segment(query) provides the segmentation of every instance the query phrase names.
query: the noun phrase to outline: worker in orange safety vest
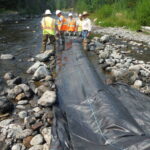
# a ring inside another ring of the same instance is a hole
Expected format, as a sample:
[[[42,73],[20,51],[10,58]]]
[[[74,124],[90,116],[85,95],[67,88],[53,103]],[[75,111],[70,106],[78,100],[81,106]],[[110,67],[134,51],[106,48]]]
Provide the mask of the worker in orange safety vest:
[[[52,18],[51,15],[52,14],[50,10],[46,10],[41,22],[41,26],[43,30],[43,36],[42,47],[42,51],[43,53],[46,49],[46,46],[48,42],[48,40],[50,40],[50,44],[54,45],[53,46],[54,51],[56,49],[55,36],[57,28],[55,19]]]
[[[73,18],[73,14],[72,13],[68,13],[70,14],[67,16],[69,16],[68,23],[68,30],[67,30],[69,33],[69,35],[74,35],[77,29],[76,22],[77,21]]]
[[[57,9],[56,14],[58,18],[58,19],[57,23],[58,29],[60,32],[60,38],[62,39],[62,43],[64,46],[65,42],[65,35],[64,35],[67,30],[68,26],[67,23],[67,19],[63,16],[61,11],[59,9],[58,11]]]

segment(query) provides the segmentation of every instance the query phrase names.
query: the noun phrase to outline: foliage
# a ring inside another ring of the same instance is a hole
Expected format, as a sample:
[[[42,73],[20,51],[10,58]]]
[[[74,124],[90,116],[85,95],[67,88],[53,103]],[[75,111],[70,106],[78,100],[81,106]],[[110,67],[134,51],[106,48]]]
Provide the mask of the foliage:
[[[55,9],[74,10],[68,8],[74,8],[76,12],[80,12],[87,11],[91,13],[91,17],[93,18],[97,18],[97,24],[102,23],[99,25],[110,26],[124,26],[129,27],[134,29],[138,29],[141,25],[145,25],[150,26],[150,0],[11,0],[0,0],[0,13],[1,13],[8,10],[13,10],[18,11],[22,13],[35,14],[41,14],[46,9],[50,9],[53,11],[57,10]]]

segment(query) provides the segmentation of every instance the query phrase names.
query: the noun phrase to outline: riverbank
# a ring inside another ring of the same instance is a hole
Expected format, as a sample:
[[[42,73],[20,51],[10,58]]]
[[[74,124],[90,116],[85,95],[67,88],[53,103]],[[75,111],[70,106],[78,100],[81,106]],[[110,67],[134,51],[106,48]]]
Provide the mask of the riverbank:
[[[142,33],[138,33],[124,29],[120,28],[108,28],[96,27],[95,25],[94,30],[94,34],[98,35],[94,37],[89,44],[89,50],[95,53],[97,58],[98,64],[100,65],[106,76],[106,82],[107,84],[111,84],[117,82],[121,82],[127,84],[143,93],[147,95],[150,95],[150,62],[150,48],[149,41],[150,43],[149,35],[146,35]]]
[[[27,70],[27,73],[31,75],[31,79],[23,79],[19,76],[15,76],[13,73],[9,72],[4,75],[4,79],[7,85],[5,89],[0,94],[0,104],[1,102],[0,109],[0,133],[1,135],[0,142],[2,150],[6,150],[11,148],[13,150],[23,150],[27,149],[32,150],[50,150],[51,134],[51,128],[53,119],[52,106],[56,100],[56,95],[55,78],[53,75],[55,71],[55,66],[56,66],[55,62],[54,51],[53,50],[49,50],[44,53],[36,55],[32,60],[36,62]]]
[[[146,43],[147,44],[150,46],[150,35],[148,34],[138,32],[129,30],[130,29],[126,29],[119,27],[106,27],[108,28],[102,27],[94,26],[93,31],[96,34],[107,34],[117,37],[119,37],[123,38],[127,40],[132,40]]]

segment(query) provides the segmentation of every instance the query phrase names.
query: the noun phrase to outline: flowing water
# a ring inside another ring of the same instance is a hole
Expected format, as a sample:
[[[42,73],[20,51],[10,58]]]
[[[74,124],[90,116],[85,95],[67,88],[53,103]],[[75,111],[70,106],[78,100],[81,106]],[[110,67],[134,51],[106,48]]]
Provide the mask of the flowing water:
[[[22,77],[26,77],[27,76],[26,72],[27,68],[31,65],[31,62],[28,62],[28,59],[34,56],[38,53],[39,53],[41,46],[41,40],[42,36],[41,35],[40,22],[40,18],[36,18],[34,19],[29,19],[25,21],[17,22],[11,22],[5,23],[0,25],[0,54],[11,54],[15,56],[15,59],[13,60],[0,60],[0,78],[2,78],[5,73],[11,71],[16,75],[18,75]]]

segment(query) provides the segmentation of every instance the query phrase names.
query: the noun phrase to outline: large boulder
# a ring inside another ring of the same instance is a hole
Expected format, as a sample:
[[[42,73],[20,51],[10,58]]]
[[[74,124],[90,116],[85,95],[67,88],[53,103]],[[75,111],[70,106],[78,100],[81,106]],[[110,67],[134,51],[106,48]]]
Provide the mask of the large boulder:
[[[27,71],[28,74],[32,74],[41,66],[47,66],[45,64],[38,61],[32,65]]]
[[[47,107],[50,106],[55,103],[56,99],[56,92],[52,91],[46,91],[38,101],[38,103],[39,105]]]
[[[46,67],[44,66],[40,66],[36,71],[34,74],[32,79],[35,80],[40,80],[44,78],[49,75],[50,75],[50,74]]]
[[[42,62],[48,61],[49,57],[53,54],[54,51],[52,50],[48,50],[44,52],[44,53],[36,55],[36,59]]]
[[[0,114],[3,114],[12,112],[14,107],[12,103],[13,102],[11,102],[5,97],[0,97]]]
[[[14,56],[10,54],[1,54],[0,59],[5,60],[10,60],[14,59]]]

